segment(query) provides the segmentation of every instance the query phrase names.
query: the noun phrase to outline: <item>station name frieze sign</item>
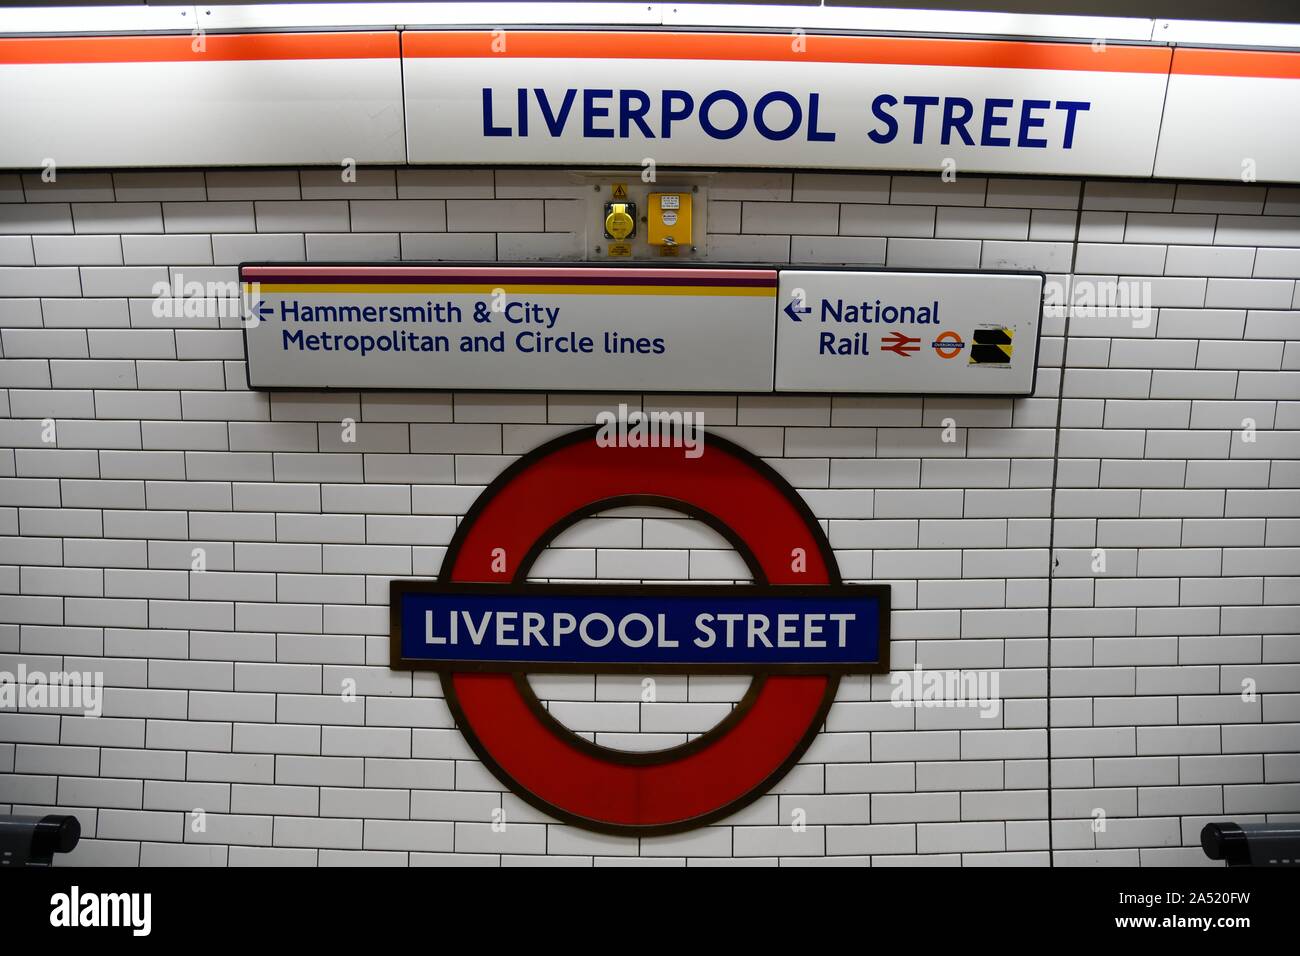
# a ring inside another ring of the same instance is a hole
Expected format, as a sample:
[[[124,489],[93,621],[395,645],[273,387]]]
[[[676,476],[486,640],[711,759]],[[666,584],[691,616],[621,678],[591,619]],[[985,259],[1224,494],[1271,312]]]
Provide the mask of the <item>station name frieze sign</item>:
[[[1042,273],[683,267],[659,268],[546,265],[378,266],[245,265],[241,268],[249,383],[252,388],[723,392],[732,393],[928,393],[1027,395],[1033,392],[1044,285]]]
[[[1038,43],[995,40],[702,32],[512,31],[507,42],[491,31],[407,31],[402,40],[409,161],[450,163],[637,164],[647,155],[664,165],[753,166],[837,169],[939,169],[951,164],[964,171],[1151,176],[1171,57],[1168,47],[1113,44]]]

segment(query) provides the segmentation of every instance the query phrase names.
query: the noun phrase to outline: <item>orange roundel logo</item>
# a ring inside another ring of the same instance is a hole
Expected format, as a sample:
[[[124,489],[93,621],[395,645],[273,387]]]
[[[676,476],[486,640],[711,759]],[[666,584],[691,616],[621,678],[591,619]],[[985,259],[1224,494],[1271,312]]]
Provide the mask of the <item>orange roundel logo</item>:
[[[966,345],[963,340],[957,332],[949,330],[940,333],[932,343],[932,347],[941,358],[950,359],[957,357]]]

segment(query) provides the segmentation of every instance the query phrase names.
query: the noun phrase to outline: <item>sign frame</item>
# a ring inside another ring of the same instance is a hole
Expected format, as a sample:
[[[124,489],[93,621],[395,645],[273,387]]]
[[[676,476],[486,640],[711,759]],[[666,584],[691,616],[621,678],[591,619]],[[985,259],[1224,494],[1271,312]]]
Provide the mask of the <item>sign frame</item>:
[[[252,385],[249,357],[249,326],[244,316],[239,316],[243,340],[245,384],[250,391],[318,393],[421,392],[437,394],[474,393],[519,394],[567,394],[742,395],[827,397],[930,396],[1001,398],[1030,397],[1036,392],[1043,332],[1044,300],[1039,301],[1030,388],[1024,392],[930,392],[818,390],[777,389],[775,377],[779,323],[783,320],[781,300],[776,297],[772,328],[773,358],[773,387],[765,391],[741,391],[659,388],[513,388],[499,385],[476,387],[413,385],[346,386]],[[1046,291],[1047,273],[1037,269],[892,268],[884,266],[826,265],[811,263],[789,264],[756,264],[697,260],[656,266],[676,270],[750,270],[775,272],[779,294],[782,272],[820,272],[1010,276],[1038,276]],[[611,263],[536,261],[471,261],[419,260],[351,261],[325,264],[258,260],[239,262],[237,281],[242,294],[246,267],[290,267],[308,265],[326,265],[339,268],[396,267],[535,268],[597,268],[613,270],[649,268],[641,261]]]

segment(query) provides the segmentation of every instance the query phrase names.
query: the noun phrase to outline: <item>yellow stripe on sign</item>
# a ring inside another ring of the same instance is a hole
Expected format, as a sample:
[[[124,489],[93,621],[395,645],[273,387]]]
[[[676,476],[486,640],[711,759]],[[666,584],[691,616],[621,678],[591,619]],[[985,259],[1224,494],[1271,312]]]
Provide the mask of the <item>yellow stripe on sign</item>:
[[[595,295],[619,295],[730,296],[776,298],[777,288],[767,287],[623,285],[615,286],[531,285],[504,283],[492,285],[378,284],[350,285],[346,284],[260,284],[262,293],[297,293],[464,294],[491,295],[501,288],[510,294]],[[251,290],[252,285],[245,283],[245,289]]]

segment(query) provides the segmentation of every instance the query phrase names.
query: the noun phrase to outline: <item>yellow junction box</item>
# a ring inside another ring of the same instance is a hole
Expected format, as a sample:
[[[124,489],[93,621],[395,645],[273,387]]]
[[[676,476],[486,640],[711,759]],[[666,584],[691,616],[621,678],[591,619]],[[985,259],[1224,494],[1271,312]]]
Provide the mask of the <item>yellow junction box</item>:
[[[692,241],[692,194],[688,192],[653,192],[648,195],[647,226],[646,240],[649,245],[662,247],[689,246]]]

